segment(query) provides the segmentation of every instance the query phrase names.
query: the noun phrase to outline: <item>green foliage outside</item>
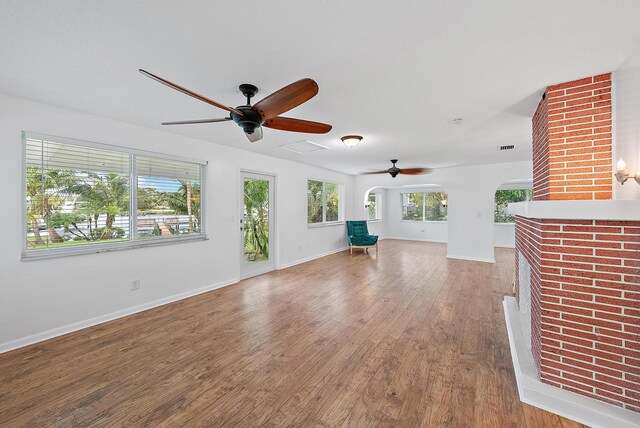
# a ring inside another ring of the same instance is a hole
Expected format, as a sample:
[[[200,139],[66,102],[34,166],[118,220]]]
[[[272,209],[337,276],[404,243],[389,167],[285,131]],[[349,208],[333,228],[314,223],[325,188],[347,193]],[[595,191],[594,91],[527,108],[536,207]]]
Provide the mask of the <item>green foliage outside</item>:
[[[515,190],[500,190],[496,191],[495,198],[494,221],[497,223],[512,223],[515,221],[515,217],[508,214],[507,209],[509,203],[520,202],[533,199],[533,189],[517,189]]]
[[[308,180],[308,189],[307,193],[308,197],[308,208],[307,219],[308,223],[321,223],[323,220],[323,200],[322,202],[323,194],[323,182],[311,180]]]
[[[118,216],[128,216],[130,199],[129,176],[123,174],[51,169],[44,169],[34,166],[26,166],[26,192],[27,232],[32,234],[27,238],[27,249],[59,246],[80,245],[84,243],[117,241],[129,239],[128,230],[115,224]],[[200,229],[200,186],[187,180],[179,182],[180,188],[174,192],[163,192],[153,189],[138,188],[138,213],[188,214],[190,219],[186,234]],[[177,226],[168,226],[172,233],[179,233]],[[159,235],[155,225],[152,235]],[[99,227],[99,220],[104,221],[103,225]]]
[[[340,211],[339,202],[340,194],[338,185],[330,183],[325,183],[326,203],[326,210],[325,221],[330,222],[339,220],[339,209]]]
[[[377,220],[379,219],[377,202],[378,198],[377,194],[374,193],[370,193],[368,199],[368,220]]]
[[[307,223],[313,223],[332,222],[340,220],[340,185],[331,183],[327,183],[313,180],[308,180],[308,185],[307,192],[308,200]],[[323,191],[326,202],[323,208]],[[324,210],[324,219],[323,217]]]
[[[269,180],[251,179],[248,178],[244,180],[244,204],[245,208],[244,223],[244,251],[245,257],[249,260],[264,260],[269,258]]]
[[[426,193],[410,193],[402,194],[403,201],[403,220],[416,221],[447,221],[447,208],[442,202],[447,199],[447,194],[443,192],[428,192]]]

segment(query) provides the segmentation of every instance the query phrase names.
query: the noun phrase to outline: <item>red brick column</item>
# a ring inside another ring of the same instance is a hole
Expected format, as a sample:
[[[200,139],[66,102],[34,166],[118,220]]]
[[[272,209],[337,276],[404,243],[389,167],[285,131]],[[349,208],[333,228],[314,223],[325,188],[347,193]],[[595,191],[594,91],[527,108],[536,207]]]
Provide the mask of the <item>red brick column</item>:
[[[544,98],[539,105],[533,119],[534,200],[611,199],[612,189],[612,128],[611,73],[601,75],[550,86],[545,91]]]
[[[533,131],[532,147],[533,151],[533,200],[548,200],[550,191],[549,176],[549,135],[548,112],[548,102],[545,93],[532,119]]]
[[[640,221],[626,222],[613,221],[533,219],[516,217],[516,273],[519,266],[519,257],[526,258],[531,268],[531,345],[534,358],[543,382],[635,411],[640,413]],[[593,199],[612,199],[612,133],[611,74],[604,74],[570,82],[549,86],[533,117],[534,201]],[[516,274],[516,293],[519,292]]]
[[[518,254],[526,258],[531,266],[532,322],[532,351],[543,382],[632,410],[640,412],[640,222],[597,221],[589,220],[543,220],[518,217],[516,225],[516,246]]]

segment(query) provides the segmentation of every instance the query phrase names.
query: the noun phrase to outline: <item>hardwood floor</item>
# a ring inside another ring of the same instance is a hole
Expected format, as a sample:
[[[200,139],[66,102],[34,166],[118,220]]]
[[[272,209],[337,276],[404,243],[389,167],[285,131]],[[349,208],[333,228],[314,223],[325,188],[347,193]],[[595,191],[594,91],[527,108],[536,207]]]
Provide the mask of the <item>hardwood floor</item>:
[[[381,240],[379,255],[344,252],[291,268],[246,280],[238,284],[38,344],[0,355],[0,426],[66,427],[75,426],[322,426],[483,427],[576,427],[581,425],[519,402],[501,305],[502,297],[510,292],[513,273],[513,250],[496,249],[497,264],[446,259],[445,244]]]

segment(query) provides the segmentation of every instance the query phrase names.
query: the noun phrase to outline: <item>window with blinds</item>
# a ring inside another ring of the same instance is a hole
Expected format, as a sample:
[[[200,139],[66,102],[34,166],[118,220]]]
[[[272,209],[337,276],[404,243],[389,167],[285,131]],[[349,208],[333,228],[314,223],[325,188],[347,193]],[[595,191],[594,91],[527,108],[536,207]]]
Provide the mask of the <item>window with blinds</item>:
[[[202,224],[201,195],[205,163],[176,159],[144,152],[55,137],[24,133],[25,165],[25,206],[24,215],[25,233],[23,257],[27,258],[101,251],[152,244],[157,241],[178,240],[204,236]]]

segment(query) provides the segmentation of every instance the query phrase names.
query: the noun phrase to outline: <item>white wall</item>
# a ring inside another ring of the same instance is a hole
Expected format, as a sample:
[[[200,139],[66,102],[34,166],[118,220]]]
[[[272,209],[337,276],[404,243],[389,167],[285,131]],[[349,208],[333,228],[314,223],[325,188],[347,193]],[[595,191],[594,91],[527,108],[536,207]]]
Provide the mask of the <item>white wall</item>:
[[[429,175],[419,176],[399,176],[394,179],[387,175],[368,175],[355,177],[354,201],[361,201],[366,191],[375,186],[386,187],[385,215],[383,228],[385,237],[415,237],[424,234],[425,238],[448,240],[448,257],[493,262],[494,258],[494,242],[495,238],[494,213],[495,190],[504,183],[516,180],[530,180],[532,176],[532,162],[521,162],[446,168],[438,168]],[[393,201],[401,190],[390,189],[394,187],[405,186],[402,191],[411,185],[432,184],[441,186],[448,194],[448,220],[446,224],[446,235],[435,225],[427,231],[426,223],[407,224],[399,221],[400,204]],[[426,232],[420,232],[423,227]]]
[[[494,246],[498,247],[511,248],[515,248],[515,223],[494,223]]]
[[[427,241],[438,242],[447,242],[447,233],[448,229],[447,222],[436,222],[406,221],[402,219],[401,193],[433,191],[434,192],[447,191],[439,187],[419,187],[415,188],[408,187],[400,189],[386,189],[387,196],[384,208],[385,233],[384,237],[392,239],[401,239]]]
[[[121,311],[181,293],[188,294],[199,288],[236,282],[240,276],[239,185],[240,168],[277,174],[277,263],[280,268],[345,246],[345,225],[308,228],[306,221],[307,200],[306,189],[308,176],[345,184],[346,217],[351,218],[354,180],[351,176],[181,136],[0,94],[0,142],[4,159],[0,174],[0,193],[5,204],[0,211],[0,222],[4,227],[0,244],[0,350],[46,337],[49,329],[64,331],[64,326]],[[23,130],[183,156],[209,161],[206,189],[208,240],[175,245],[25,262],[19,260],[24,227],[21,217],[22,195],[22,153],[21,134]],[[132,279],[141,279],[141,289],[134,292],[128,290]]]
[[[624,159],[631,174],[640,173],[640,49],[637,49],[619,69],[613,73],[614,109],[614,167],[620,157]],[[632,178],[623,185],[614,180],[614,199],[640,199],[640,186]]]

